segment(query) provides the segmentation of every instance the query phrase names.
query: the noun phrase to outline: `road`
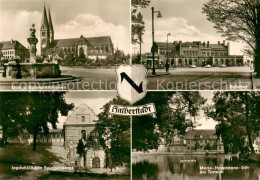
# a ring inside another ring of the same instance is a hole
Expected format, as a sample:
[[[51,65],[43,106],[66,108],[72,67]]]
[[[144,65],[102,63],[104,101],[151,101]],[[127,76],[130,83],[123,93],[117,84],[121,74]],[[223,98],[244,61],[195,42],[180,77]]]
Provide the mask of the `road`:
[[[151,76],[151,70],[148,70],[148,90],[233,90],[247,90],[251,89],[251,77],[250,79],[251,70],[247,67],[233,67],[221,68],[215,67],[217,68],[178,68],[170,70],[170,74],[166,75],[164,69],[156,69],[158,76]],[[100,90],[116,90],[116,73],[114,69],[87,69],[77,68],[61,67],[62,74],[67,75],[71,75],[77,77],[81,80],[82,85],[79,87],[85,89]]]
[[[158,76],[151,76],[151,70],[148,71],[149,76],[148,79],[148,89],[153,90],[248,90],[252,89],[251,75],[252,71],[249,67],[232,67],[222,68],[217,67],[213,68],[193,68],[195,69],[187,68],[181,68],[171,69],[169,74],[160,76],[160,74],[165,74],[165,70],[160,69],[156,71]]]
[[[155,76],[151,76],[151,70],[148,70],[148,90],[248,90],[252,89],[251,77],[250,77],[252,70],[249,69],[249,67],[231,67],[223,68],[216,67],[212,68],[178,68],[170,70],[170,74],[166,74],[164,69],[156,69],[157,75]],[[69,82],[65,85],[67,90],[76,90],[80,89],[85,90],[116,90],[116,73],[115,69],[88,69],[76,67],[60,67],[63,76],[70,75],[78,78],[80,80],[76,82]],[[11,90],[10,86],[0,86],[1,90]]]

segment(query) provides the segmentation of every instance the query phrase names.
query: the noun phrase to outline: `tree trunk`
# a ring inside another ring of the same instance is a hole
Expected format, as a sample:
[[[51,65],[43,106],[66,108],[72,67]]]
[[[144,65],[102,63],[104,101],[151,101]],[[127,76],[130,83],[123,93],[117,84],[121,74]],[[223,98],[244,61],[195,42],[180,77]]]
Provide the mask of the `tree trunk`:
[[[37,133],[34,133],[33,136],[33,151],[36,151],[36,145]]]
[[[140,49],[139,53],[140,51],[139,55],[140,57],[139,58],[139,62],[141,65],[141,56],[142,58],[141,53],[142,41],[141,36],[139,42],[140,40]]]
[[[246,97],[246,127],[248,139],[249,144],[251,152],[251,154],[255,154],[254,148],[252,143],[251,134],[251,130],[249,126],[249,114],[248,99],[248,94],[246,91],[245,97],[246,95],[245,99]]]
[[[255,55],[254,64],[255,68],[254,66],[254,70],[257,74],[257,77],[260,77],[260,4],[258,0],[257,5],[257,17],[256,28],[255,26],[256,30],[256,40]]]
[[[260,77],[260,38],[256,43],[255,55],[254,64],[254,71],[257,73],[257,77]]]
[[[5,147],[7,143],[7,132],[6,134],[7,128],[3,126],[2,129],[3,127],[3,147]]]

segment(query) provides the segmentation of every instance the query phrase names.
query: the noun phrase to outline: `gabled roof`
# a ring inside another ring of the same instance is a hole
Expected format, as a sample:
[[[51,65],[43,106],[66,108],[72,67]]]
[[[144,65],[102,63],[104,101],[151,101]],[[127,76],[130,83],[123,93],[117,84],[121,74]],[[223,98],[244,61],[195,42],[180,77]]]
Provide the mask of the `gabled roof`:
[[[89,37],[85,39],[90,43],[90,44],[94,46],[101,45],[112,45],[112,42],[110,36],[103,36],[99,37]]]
[[[80,104],[79,106],[74,109],[68,117],[65,123],[64,122],[64,126],[69,125],[94,125],[98,119],[94,112],[90,107],[85,104]],[[80,122],[78,118],[82,117],[80,116],[86,116],[84,115],[89,115],[89,122]]]
[[[54,45],[57,47],[69,47],[76,46],[78,44],[79,40],[79,38],[73,38],[69,39],[58,39],[54,40]]]
[[[85,41],[84,43],[88,45],[88,46],[92,46],[107,45],[112,45],[112,42],[110,36],[98,37],[93,37],[85,38],[85,37],[81,35],[81,37],[79,38],[62,39],[58,39],[54,40],[54,46],[59,47],[71,47],[79,44],[80,39],[84,39]]]
[[[11,40],[13,41],[9,41],[1,42],[2,46],[1,50],[17,49],[19,48],[26,49],[28,49],[24,47],[21,43],[16,40]]]
[[[200,140],[207,139],[217,139],[216,132],[216,130],[215,129],[205,130],[207,129],[203,130],[205,129],[201,130],[192,130],[188,131],[184,137],[184,139],[202,139]]]

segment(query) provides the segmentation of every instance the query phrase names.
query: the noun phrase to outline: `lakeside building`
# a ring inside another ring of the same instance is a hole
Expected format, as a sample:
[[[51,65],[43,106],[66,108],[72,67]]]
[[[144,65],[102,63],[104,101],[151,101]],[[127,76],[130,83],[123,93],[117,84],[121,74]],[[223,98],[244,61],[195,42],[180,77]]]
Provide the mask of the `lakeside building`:
[[[211,130],[190,130],[184,135],[179,135],[175,132],[172,136],[165,138],[161,138],[160,141],[161,142],[158,148],[157,152],[168,152],[176,153],[197,152],[207,152],[224,153],[224,147],[221,136],[219,139],[216,135],[216,131],[213,129],[209,129]],[[150,151],[154,153],[154,150]]]
[[[63,56],[72,55],[75,57],[83,57],[94,60],[101,59],[105,59],[110,56],[114,56],[114,47],[110,36],[90,37],[86,37],[82,35],[80,37],[76,38],[59,39],[55,39],[54,34],[54,27],[52,21],[50,8],[47,15],[46,9],[44,4],[43,16],[41,24],[40,35],[41,55],[46,56]]]
[[[11,39],[13,40],[9,41],[0,42],[0,51],[1,53],[0,57],[10,60],[17,57],[22,61],[29,57],[29,50],[18,41]]]
[[[243,55],[230,55],[230,42],[226,43],[224,39],[222,44],[219,40],[217,44],[213,44],[208,41],[206,42],[197,41],[189,42],[176,41],[167,43],[167,42],[154,42],[155,62],[156,67],[164,67],[167,60],[171,67],[189,67],[192,65],[203,67],[208,64],[212,66],[219,66],[223,65],[228,66],[244,66]],[[142,58],[142,62],[148,67],[152,67],[152,53],[146,53],[146,57]]]

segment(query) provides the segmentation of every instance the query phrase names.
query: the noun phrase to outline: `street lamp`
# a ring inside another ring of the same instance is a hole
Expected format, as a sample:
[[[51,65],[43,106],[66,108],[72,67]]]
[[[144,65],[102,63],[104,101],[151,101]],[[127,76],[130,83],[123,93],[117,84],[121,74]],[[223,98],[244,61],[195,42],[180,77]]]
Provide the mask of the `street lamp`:
[[[169,55],[168,42],[168,36],[171,36],[171,33],[167,33],[167,59],[169,59]]]
[[[150,8],[152,9],[152,50],[153,64],[153,70],[152,74],[155,75],[156,75],[155,68],[154,51],[154,14],[157,13],[158,13],[157,17],[159,18],[163,17],[162,16],[160,11],[154,11],[154,7]]]

